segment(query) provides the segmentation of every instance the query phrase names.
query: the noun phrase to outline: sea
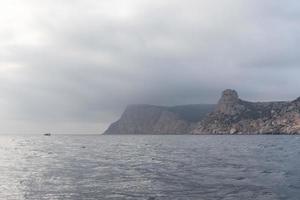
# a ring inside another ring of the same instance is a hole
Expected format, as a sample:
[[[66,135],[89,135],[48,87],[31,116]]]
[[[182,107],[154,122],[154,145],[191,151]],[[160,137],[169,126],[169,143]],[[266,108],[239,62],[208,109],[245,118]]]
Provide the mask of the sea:
[[[213,136],[205,135],[69,135],[54,135],[50,136],[36,135],[1,135],[0,140],[0,200],[125,200],[255,200],[300,200],[300,136],[266,135]]]

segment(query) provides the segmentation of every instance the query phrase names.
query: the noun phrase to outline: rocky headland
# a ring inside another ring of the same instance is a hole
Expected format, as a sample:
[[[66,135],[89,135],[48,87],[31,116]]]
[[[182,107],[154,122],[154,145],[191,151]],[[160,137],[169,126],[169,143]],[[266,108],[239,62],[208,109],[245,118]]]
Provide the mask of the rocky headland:
[[[180,106],[168,107],[149,105],[129,105],[125,110],[119,120],[111,124],[104,134],[186,134],[191,132],[193,125],[195,125],[206,117],[207,113],[212,112],[214,109],[215,105],[190,105]]]
[[[300,98],[293,101],[271,102],[251,102],[240,99],[236,91],[228,89],[223,92],[221,97],[216,105],[205,105],[205,104],[168,107],[148,105],[132,105],[127,107],[119,120],[111,125],[105,132],[105,134],[300,134]]]

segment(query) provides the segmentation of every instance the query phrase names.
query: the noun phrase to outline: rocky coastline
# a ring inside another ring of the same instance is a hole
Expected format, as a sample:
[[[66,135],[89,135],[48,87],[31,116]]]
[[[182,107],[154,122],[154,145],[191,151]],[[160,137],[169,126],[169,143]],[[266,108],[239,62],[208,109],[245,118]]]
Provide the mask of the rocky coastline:
[[[188,105],[184,106],[168,107],[148,105],[132,105],[127,107],[121,117],[118,121],[110,125],[104,134],[195,134],[199,135],[204,134],[289,134],[300,134],[300,98],[293,101],[269,102],[251,102],[240,99],[237,92],[234,90],[228,89],[223,92],[221,97],[216,105]]]

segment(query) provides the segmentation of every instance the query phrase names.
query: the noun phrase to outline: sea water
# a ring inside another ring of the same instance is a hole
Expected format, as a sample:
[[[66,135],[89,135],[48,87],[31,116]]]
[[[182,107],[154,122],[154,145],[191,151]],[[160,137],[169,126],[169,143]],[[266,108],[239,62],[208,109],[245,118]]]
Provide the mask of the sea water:
[[[103,199],[120,200],[127,199],[164,200],[234,200],[247,200],[251,199],[268,200],[300,200],[300,136],[226,136],[156,135],[123,135],[118,136],[98,135],[68,135],[36,136],[32,135],[14,136],[2,135],[0,139],[0,200],[90,200]]]

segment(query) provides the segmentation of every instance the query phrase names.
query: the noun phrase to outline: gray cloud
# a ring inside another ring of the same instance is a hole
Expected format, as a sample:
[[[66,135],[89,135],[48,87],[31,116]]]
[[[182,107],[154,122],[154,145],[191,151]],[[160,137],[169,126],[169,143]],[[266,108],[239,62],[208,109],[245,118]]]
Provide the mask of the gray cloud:
[[[136,103],[146,103],[168,105],[216,102],[220,92],[226,88],[235,88],[240,91],[241,96],[252,100],[291,99],[299,96],[298,86],[300,82],[298,76],[300,59],[298,47],[300,43],[299,25],[300,17],[300,4],[294,0],[282,1],[240,1],[236,0],[216,1],[199,0],[179,1],[118,0],[104,1],[89,0],[85,1],[56,0],[37,1],[5,0],[0,3],[1,16],[0,35],[1,48],[0,53],[0,106],[1,132],[21,132],[25,130],[29,132],[53,131],[62,132],[95,132],[103,130],[111,121],[115,120],[127,104]]]

